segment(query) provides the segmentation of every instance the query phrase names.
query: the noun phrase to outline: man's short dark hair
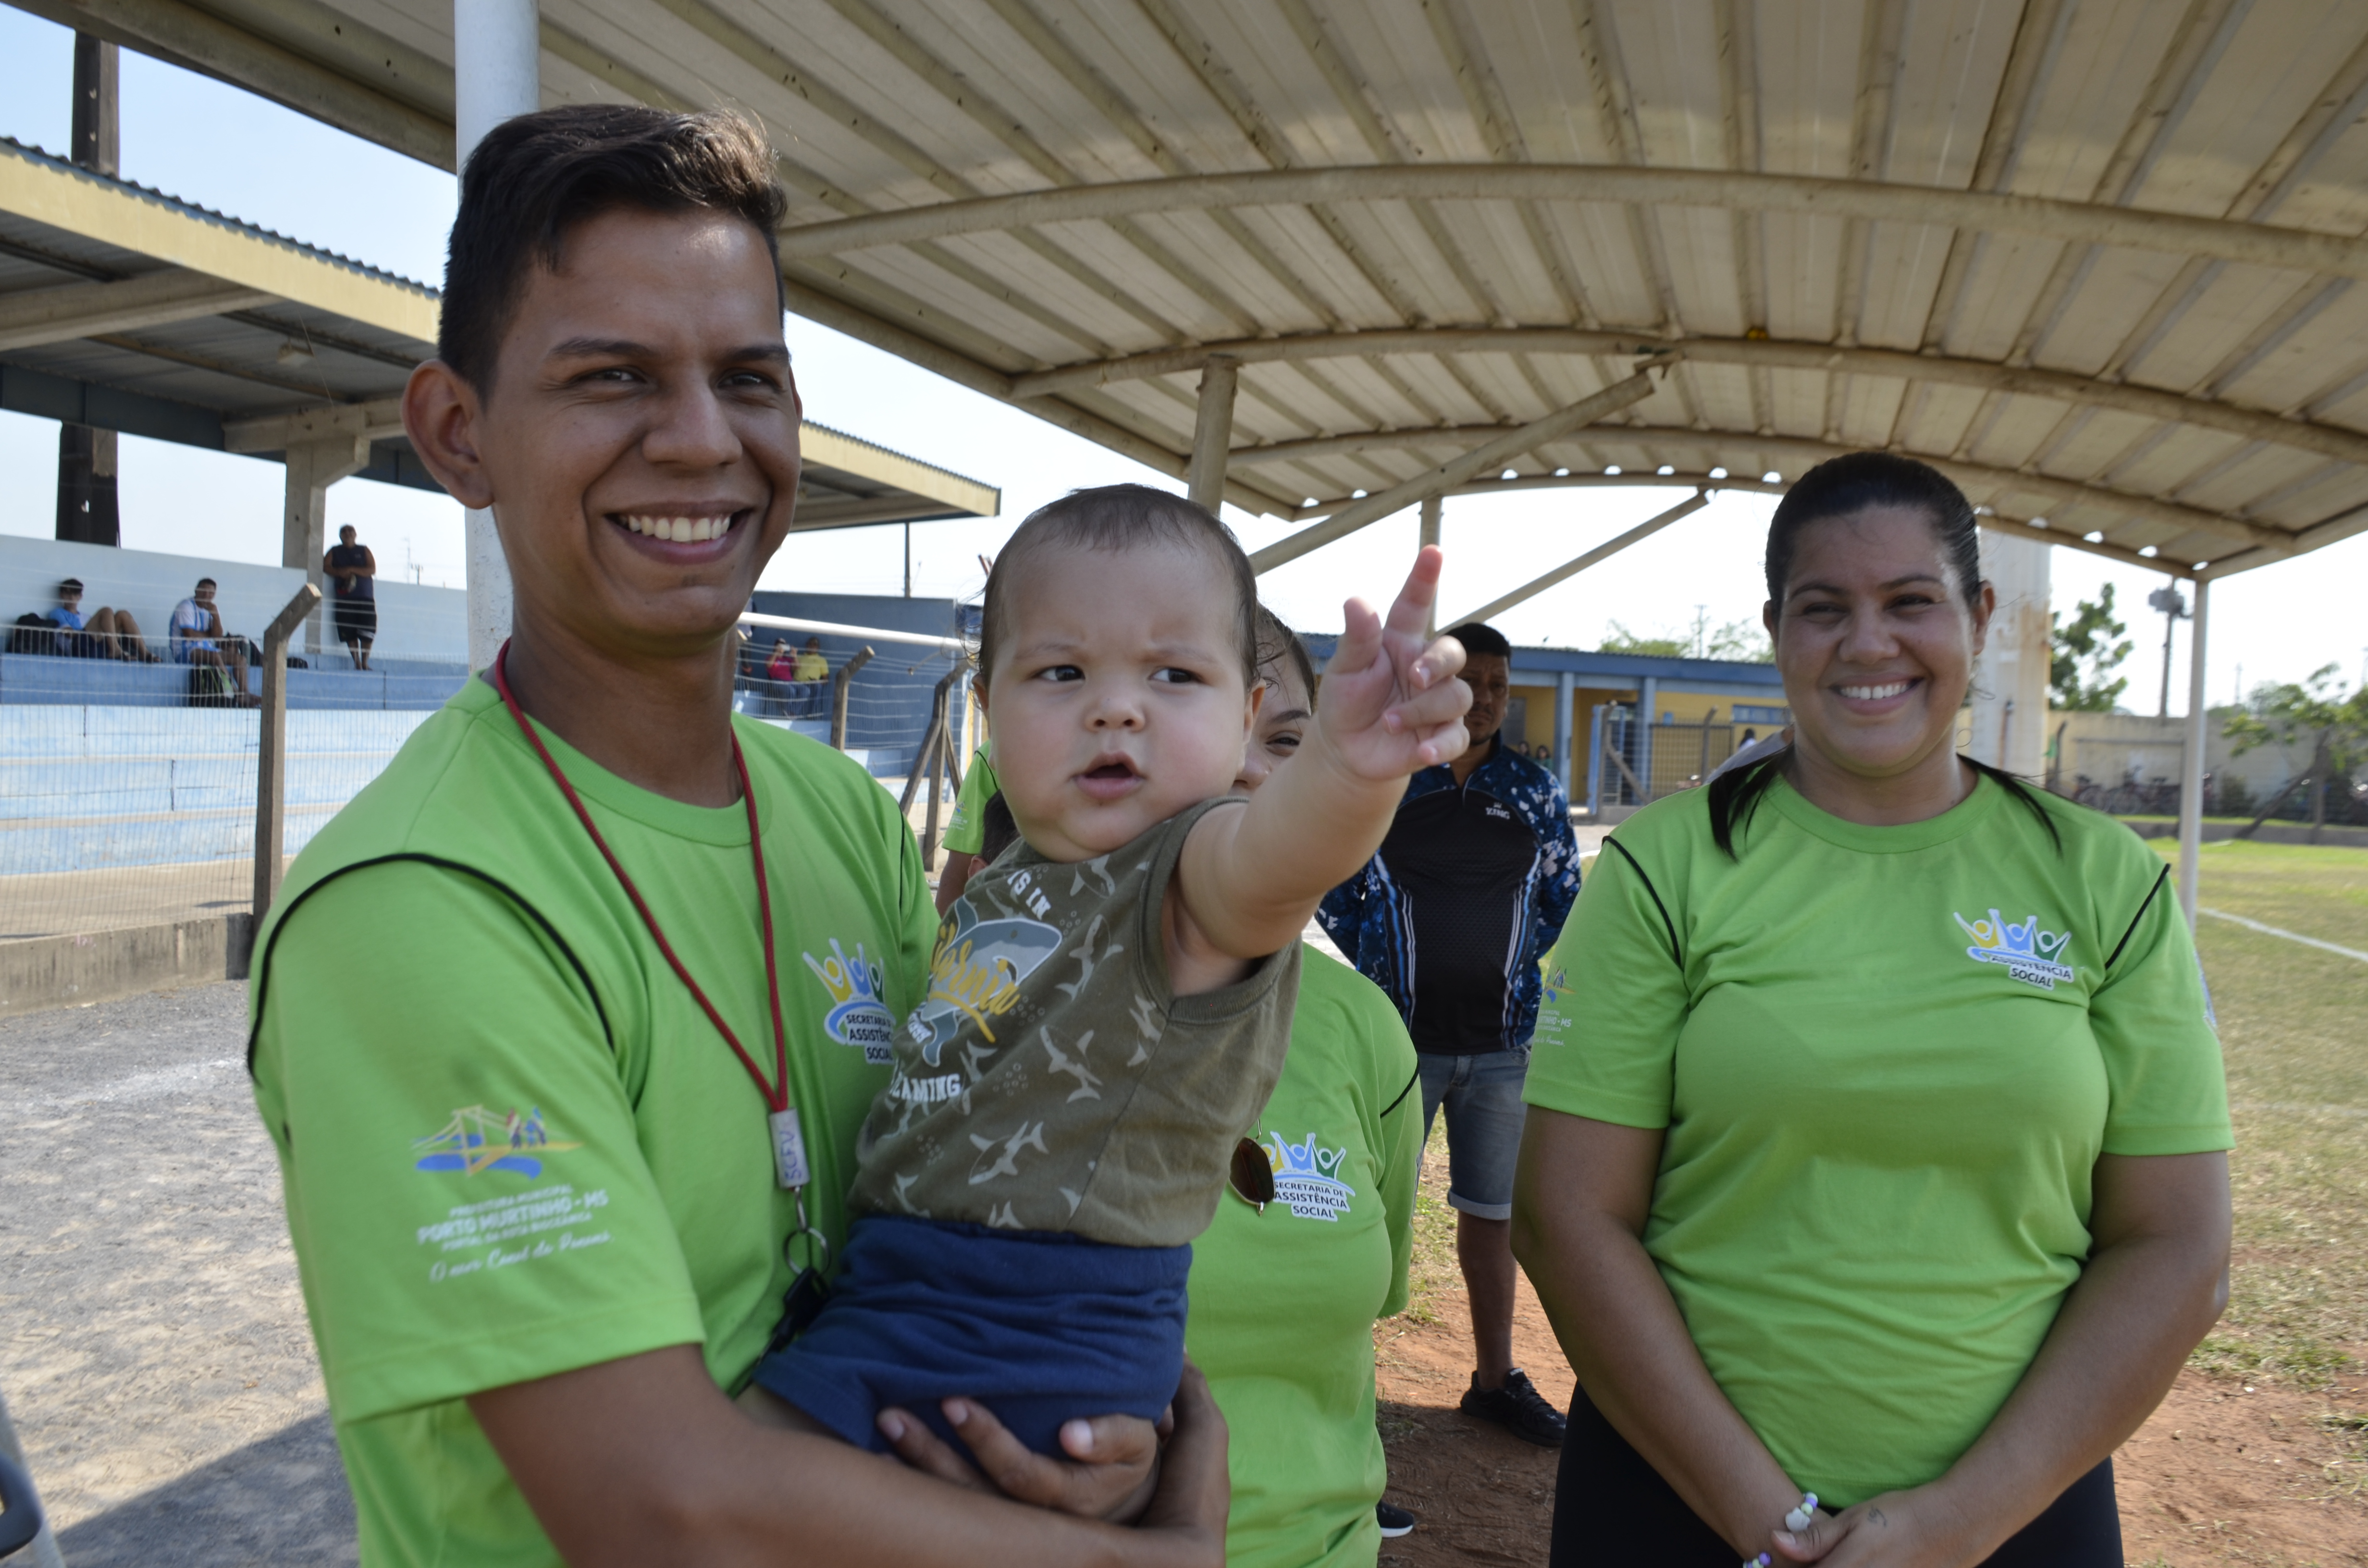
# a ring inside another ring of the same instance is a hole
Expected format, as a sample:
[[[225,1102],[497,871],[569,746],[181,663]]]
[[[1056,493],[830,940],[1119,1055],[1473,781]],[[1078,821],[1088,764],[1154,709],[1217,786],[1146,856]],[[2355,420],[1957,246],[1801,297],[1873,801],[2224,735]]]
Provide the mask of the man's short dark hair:
[[[58,590],[61,595],[69,592],[79,595],[85,591],[85,585],[78,578],[69,577],[62,580],[58,585]]]
[[[1011,586],[1030,554],[1048,547],[1114,551],[1148,547],[1174,547],[1203,551],[1229,581],[1236,599],[1237,646],[1246,687],[1258,683],[1258,655],[1257,581],[1253,567],[1232,531],[1209,510],[1182,496],[1144,485],[1129,483],[1076,490],[1039,508],[1025,518],[996,558],[985,589],[976,658],[977,679],[982,687],[991,684],[996,647],[1005,636]]]
[[[341,525],[338,531],[341,538],[347,535],[358,535],[358,530],[354,525]]]
[[[1493,628],[1484,623],[1471,622],[1454,628],[1444,633],[1456,639],[1463,647],[1467,655],[1492,655],[1510,660],[1512,649],[1507,639]]]
[[[534,266],[558,271],[567,234],[581,224],[614,209],[634,209],[663,213],[710,210],[744,219],[761,234],[778,273],[778,232],[787,203],[775,176],[773,153],[761,129],[745,117],[723,111],[676,113],[633,105],[581,104],[553,108],[506,120],[488,132],[472,152],[462,173],[459,210],[450,234],[438,342],[438,357],[483,395],[489,394],[498,349]]]
[[[216,580],[210,577],[199,577],[195,585],[196,588],[203,588],[211,586],[218,586]]]

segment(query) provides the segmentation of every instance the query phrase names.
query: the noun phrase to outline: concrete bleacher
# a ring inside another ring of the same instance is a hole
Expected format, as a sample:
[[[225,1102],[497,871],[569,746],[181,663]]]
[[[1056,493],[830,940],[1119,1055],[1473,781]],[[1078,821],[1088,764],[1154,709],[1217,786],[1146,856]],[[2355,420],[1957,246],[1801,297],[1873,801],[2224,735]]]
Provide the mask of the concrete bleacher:
[[[153,647],[163,653],[171,611],[202,576],[217,580],[216,606],[226,631],[259,641],[264,629],[306,580],[300,569],[0,534],[0,621],[12,622],[24,613],[45,613],[55,605],[56,583],[70,575],[85,583],[84,612],[105,607],[131,609]],[[464,661],[467,644],[466,592],[403,582],[389,574],[375,581],[380,619],[371,663],[410,659]],[[342,653],[324,619],[317,634],[311,625],[299,632],[292,652],[309,657],[336,658]],[[381,555],[381,573],[393,570]]]
[[[116,660],[0,653],[0,705],[79,705],[147,708],[187,707],[189,701],[189,666],[175,664],[134,664]],[[326,655],[287,672],[290,710],[428,710],[439,706],[461,687],[470,674],[462,661],[374,660],[369,671],[355,670],[344,655]],[[249,668],[248,690],[258,690],[259,672]]]

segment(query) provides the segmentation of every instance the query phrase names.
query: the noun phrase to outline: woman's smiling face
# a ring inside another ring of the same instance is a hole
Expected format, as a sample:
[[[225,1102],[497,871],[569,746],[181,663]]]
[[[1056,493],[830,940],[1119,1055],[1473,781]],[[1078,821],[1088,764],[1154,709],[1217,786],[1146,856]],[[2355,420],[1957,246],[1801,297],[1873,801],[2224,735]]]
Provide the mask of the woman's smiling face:
[[[1917,507],[1877,506],[1805,525],[1799,533],[1782,597],[1764,611],[1793,719],[1796,745],[1839,772],[1872,780],[1908,774],[1943,750],[1953,752],[1953,732],[1984,641],[1995,597],[1987,584],[1961,585],[1931,520]]]

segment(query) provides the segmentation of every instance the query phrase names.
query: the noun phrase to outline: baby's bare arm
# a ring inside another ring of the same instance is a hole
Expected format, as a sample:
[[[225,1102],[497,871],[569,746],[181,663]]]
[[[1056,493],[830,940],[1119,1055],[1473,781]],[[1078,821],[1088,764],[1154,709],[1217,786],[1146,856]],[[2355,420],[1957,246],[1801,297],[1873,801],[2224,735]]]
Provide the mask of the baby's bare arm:
[[[1384,621],[1360,599],[1348,602],[1346,631],[1326,673],[1316,716],[1292,765],[1280,769],[1242,809],[1209,812],[1187,838],[1170,893],[1170,956],[1178,994],[1190,994],[1187,972],[1220,954],[1237,961],[1263,957],[1296,939],[1325,893],[1356,872],[1381,845],[1412,772],[1452,759],[1468,744],[1463,723],[1472,695],[1458,677],[1464,651],[1450,637],[1425,644],[1423,631],[1436,588],[1441,555],[1427,546]]]

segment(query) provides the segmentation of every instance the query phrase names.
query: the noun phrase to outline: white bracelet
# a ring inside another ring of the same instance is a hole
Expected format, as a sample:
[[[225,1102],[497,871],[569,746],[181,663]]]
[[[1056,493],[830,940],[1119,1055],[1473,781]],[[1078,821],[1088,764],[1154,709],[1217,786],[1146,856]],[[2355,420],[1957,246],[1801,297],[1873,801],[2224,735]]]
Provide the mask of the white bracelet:
[[[1801,1503],[1784,1517],[1784,1528],[1788,1532],[1799,1533],[1816,1520],[1818,1506],[1818,1499],[1816,1493],[1804,1493]]]

